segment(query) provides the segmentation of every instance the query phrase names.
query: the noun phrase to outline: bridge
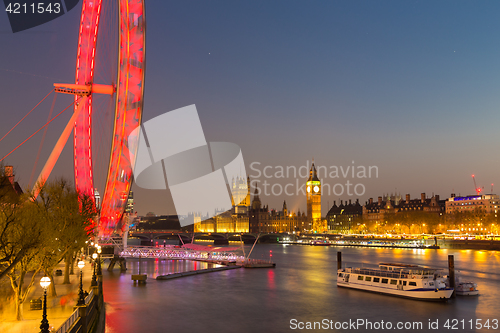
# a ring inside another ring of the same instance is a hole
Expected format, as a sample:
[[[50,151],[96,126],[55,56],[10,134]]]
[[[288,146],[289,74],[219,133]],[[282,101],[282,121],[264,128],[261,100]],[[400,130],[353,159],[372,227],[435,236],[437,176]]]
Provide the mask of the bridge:
[[[167,243],[167,239],[171,244],[171,241],[179,241],[179,245],[190,243],[194,240],[212,241],[214,245],[227,245],[231,241],[243,241],[244,244],[253,244],[258,237],[259,242],[276,242],[283,239],[292,237],[291,235],[284,233],[231,233],[212,232],[210,233],[202,232],[194,233],[190,233],[177,230],[134,230],[129,232],[129,238],[133,237],[141,240],[141,245],[147,245],[160,246]]]
[[[118,262],[122,271],[126,270],[126,258],[147,259],[178,260],[190,260],[201,261],[229,266],[234,265],[251,268],[256,267],[275,267],[275,263],[270,260],[254,259],[249,259],[254,246],[249,253],[245,253],[244,249],[238,246],[232,247],[214,247],[188,243],[181,246],[170,245],[152,246],[124,246],[120,238],[110,238],[106,243],[102,241],[102,259],[112,259],[107,269],[111,271]]]

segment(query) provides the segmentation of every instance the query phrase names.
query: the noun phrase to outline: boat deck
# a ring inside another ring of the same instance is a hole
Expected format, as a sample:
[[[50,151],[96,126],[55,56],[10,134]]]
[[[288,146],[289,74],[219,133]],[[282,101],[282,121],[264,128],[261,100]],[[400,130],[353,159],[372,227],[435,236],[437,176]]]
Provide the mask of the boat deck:
[[[410,271],[392,271],[376,269],[364,268],[347,268],[343,273],[348,273],[364,275],[375,276],[395,278],[408,278],[411,276],[419,275],[424,276],[432,276],[434,272],[433,270],[415,271],[416,272]]]

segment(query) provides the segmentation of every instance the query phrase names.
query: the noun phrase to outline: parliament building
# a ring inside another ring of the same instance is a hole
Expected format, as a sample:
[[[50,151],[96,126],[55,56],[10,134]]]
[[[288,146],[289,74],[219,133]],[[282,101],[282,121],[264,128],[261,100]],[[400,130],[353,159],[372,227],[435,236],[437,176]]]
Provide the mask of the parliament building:
[[[268,205],[263,205],[259,196],[259,188],[255,189],[252,200],[250,202],[250,179],[237,178],[232,180],[232,191],[233,206],[230,211],[223,212],[214,217],[205,219],[201,216],[193,215],[194,227],[194,232],[209,232],[230,233],[234,232],[267,233],[299,233],[310,232],[314,230],[318,232],[326,232],[326,220],[322,220],[321,215],[321,182],[318,177],[316,168],[313,162],[310,170],[310,174],[306,184],[306,188],[307,212],[292,212],[287,209],[286,200],[284,202],[281,210],[269,209]]]

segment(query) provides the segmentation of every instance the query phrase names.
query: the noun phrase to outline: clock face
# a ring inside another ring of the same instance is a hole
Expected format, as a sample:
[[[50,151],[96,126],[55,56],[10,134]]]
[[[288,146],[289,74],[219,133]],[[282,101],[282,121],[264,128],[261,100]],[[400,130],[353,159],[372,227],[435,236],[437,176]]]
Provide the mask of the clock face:
[[[318,186],[314,186],[313,190],[314,190],[315,193],[318,193],[319,191],[319,187]]]
[[[310,186],[307,186],[307,191],[308,193],[312,191],[311,190]]]

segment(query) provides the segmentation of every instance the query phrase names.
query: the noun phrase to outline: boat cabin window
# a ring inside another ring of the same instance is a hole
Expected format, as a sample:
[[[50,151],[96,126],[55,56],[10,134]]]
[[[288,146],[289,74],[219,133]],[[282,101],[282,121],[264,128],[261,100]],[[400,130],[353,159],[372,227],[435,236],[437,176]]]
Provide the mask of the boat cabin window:
[[[397,285],[397,280],[392,280],[391,278],[390,284]]]
[[[365,278],[363,276],[359,275],[358,278],[358,280],[362,280],[361,281]]]
[[[431,286],[434,286],[434,282],[429,282],[430,287]]]
[[[377,282],[376,283],[380,282],[380,278],[376,277],[374,277],[373,282]]]
[[[382,280],[382,284],[383,283],[387,284],[388,283],[388,279],[383,278]]]
[[[365,279],[365,281],[369,281],[370,282],[371,281],[371,277],[370,276],[366,276]]]
[[[409,284],[411,286],[416,286],[416,282],[414,282],[410,281]]]
[[[339,273],[338,277],[339,275],[339,277],[343,277],[343,273]]]
[[[406,286],[407,285],[407,281],[403,281],[403,286]]]

